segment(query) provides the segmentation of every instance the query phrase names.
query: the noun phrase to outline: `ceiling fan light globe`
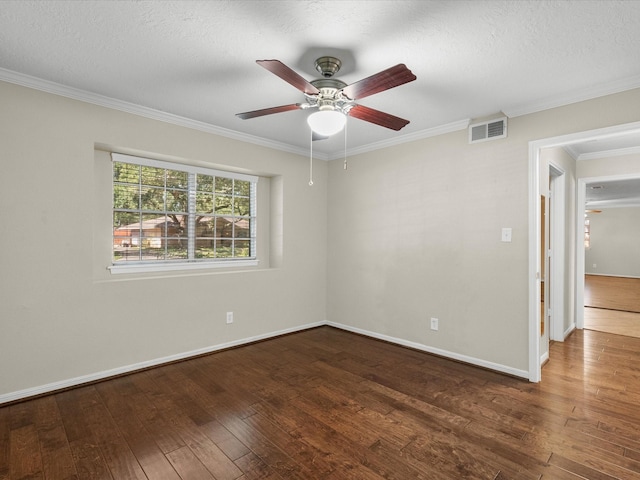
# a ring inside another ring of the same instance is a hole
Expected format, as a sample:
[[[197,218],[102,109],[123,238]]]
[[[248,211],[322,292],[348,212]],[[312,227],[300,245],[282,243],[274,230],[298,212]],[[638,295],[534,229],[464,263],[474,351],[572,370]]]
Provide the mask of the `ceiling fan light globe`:
[[[320,135],[327,136],[331,136],[337,133],[343,129],[346,123],[346,116],[341,112],[333,110],[322,110],[324,111],[319,111],[312,114],[307,118],[307,122],[312,130]]]

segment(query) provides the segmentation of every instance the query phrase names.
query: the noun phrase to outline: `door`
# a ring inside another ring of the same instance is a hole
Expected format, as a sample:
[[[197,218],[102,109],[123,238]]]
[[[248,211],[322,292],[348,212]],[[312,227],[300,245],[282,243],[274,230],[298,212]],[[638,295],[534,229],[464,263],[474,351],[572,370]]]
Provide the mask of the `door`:
[[[540,195],[540,206],[541,210],[540,223],[540,231],[541,235],[540,242],[540,300],[540,323],[539,327],[540,339],[540,362],[543,363],[549,359],[549,329],[550,293],[550,287],[549,250],[549,229],[550,197],[544,195]]]

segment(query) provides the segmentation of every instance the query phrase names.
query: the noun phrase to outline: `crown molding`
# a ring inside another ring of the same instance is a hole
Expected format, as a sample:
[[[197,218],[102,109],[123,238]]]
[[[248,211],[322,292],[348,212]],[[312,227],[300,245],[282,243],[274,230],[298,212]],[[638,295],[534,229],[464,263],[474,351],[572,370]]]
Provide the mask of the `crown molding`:
[[[5,69],[0,68],[0,81],[3,81],[76,100],[136,115],[155,120],[225,137],[236,140],[299,155],[308,155],[307,150],[284,143],[274,141],[260,137],[242,133],[203,122],[176,115],[94,93],[31,76]],[[328,155],[316,154],[317,158],[328,160]]]
[[[574,159],[579,160],[589,160],[612,157],[621,156],[627,155],[640,154],[640,149],[639,145],[634,147],[631,147],[612,150],[602,151],[587,153],[580,154]]]
[[[511,108],[506,108],[502,110],[509,118],[513,118],[575,103],[622,92],[638,88],[640,88],[640,75],[589,88],[587,88],[573,92],[571,94],[552,97],[540,101],[525,104]]]

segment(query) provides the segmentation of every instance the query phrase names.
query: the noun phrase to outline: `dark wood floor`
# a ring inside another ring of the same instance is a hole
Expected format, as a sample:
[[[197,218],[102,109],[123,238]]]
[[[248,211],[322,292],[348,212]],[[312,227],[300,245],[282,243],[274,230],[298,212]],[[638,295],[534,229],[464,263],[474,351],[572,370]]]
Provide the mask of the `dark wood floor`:
[[[590,331],[576,331],[565,343],[554,343],[539,385],[330,328],[322,327],[0,408],[0,479],[277,479],[313,480],[378,479],[640,479],[640,339]]]

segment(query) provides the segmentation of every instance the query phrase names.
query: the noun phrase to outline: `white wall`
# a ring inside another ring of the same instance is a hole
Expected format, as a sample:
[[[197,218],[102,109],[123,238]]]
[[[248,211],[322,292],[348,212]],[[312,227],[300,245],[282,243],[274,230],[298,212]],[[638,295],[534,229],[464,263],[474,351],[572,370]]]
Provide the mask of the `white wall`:
[[[577,176],[579,179],[599,177],[606,177],[626,175],[640,176],[640,154],[627,155],[587,160],[579,160],[577,163]]]
[[[0,259],[0,402],[108,372],[247,339],[324,322],[326,318],[326,204],[327,163],[316,162],[314,187],[308,187],[308,163],[301,157],[0,82],[0,156],[3,170],[0,176],[0,201],[2,216]],[[233,168],[262,175],[259,185],[258,229],[261,241],[260,266],[242,271],[207,270],[194,273],[111,275],[107,270],[111,257],[111,175],[109,155],[95,147]],[[225,320],[225,311],[235,312],[235,322],[227,327]]]
[[[603,208],[601,212],[589,214],[591,233],[591,247],[585,250],[585,273],[593,274],[623,276],[640,278],[640,207]]]
[[[528,142],[578,132],[637,121],[640,89],[511,119],[508,138],[468,146],[466,132],[456,132],[350,158],[348,172],[343,172],[339,161],[331,162],[329,173],[329,221],[328,320],[354,330],[367,332],[525,377],[528,370],[528,241]],[[513,228],[513,243],[500,243],[501,227]],[[429,330],[429,317],[440,318],[440,331]]]
[[[590,182],[600,180],[609,180],[619,178],[640,178],[640,154],[635,154],[586,160],[577,161],[577,177],[584,182]],[[623,262],[619,259],[613,258],[613,264],[606,257],[602,259],[603,251],[599,248],[595,249],[598,257],[594,262],[592,250],[585,250],[585,262],[584,269],[585,273],[623,275],[637,276],[633,272],[639,272],[636,266],[638,254],[632,245],[635,227],[631,227],[628,234],[617,235],[625,249],[629,248],[633,252],[629,257],[629,262]],[[595,245],[610,244],[619,240],[607,236],[599,238]],[[600,214],[591,214],[590,219],[598,224]],[[627,263],[623,269],[613,265],[621,265]],[[618,217],[622,212],[608,215]],[[597,231],[602,232],[603,228],[598,227]],[[613,273],[616,269],[619,273]],[[597,267],[593,268],[595,262]],[[616,248],[621,246],[616,244]]]

